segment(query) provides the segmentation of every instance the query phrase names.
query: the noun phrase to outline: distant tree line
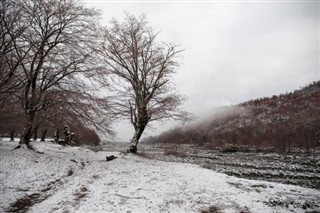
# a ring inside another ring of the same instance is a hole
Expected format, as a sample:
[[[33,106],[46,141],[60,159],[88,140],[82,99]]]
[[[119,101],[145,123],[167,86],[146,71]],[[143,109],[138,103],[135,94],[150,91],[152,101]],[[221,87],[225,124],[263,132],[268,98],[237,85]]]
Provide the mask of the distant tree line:
[[[145,142],[182,144],[186,143],[229,151],[246,150],[253,150],[260,151],[269,150],[283,152],[293,152],[300,151],[309,153],[316,148],[320,147],[320,81],[318,81],[292,93],[249,101],[236,106],[226,107],[218,109],[211,119],[187,126],[173,129],[158,136],[146,138]]]

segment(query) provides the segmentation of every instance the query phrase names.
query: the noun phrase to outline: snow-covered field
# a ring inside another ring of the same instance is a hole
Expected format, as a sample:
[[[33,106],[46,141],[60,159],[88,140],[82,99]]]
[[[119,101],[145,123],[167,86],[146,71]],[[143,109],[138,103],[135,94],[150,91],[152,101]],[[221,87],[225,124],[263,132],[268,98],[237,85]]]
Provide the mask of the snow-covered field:
[[[217,172],[248,179],[269,181],[302,186],[303,187],[312,188],[320,190],[320,150],[314,150],[314,152],[309,154],[296,152],[288,153],[264,152],[246,151],[248,152],[225,152],[215,149],[210,149],[195,145],[189,144],[152,144],[142,143],[139,152],[145,157],[152,159],[157,159],[163,161],[189,163],[196,164],[204,168],[208,168]],[[105,147],[116,148],[115,144],[109,144]],[[117,150],[124,150],[127,146],[126,144],[122,148]]]
[[[145,158],[130,154],[125,154],[118,152],[94,151],[79,147],[65,147],[55,144],[38,142],[32,145],[43,154],[21,149],[12,151],[18,142],[6,142],[0,141],[0,212],[61,212],[65,213],[82,212],[238,212],[303,212],[320,211],[320,191],[303,187],[260,181],[242,179],[219,173],[190,164],[164,162]],[[106,162],[106,155],[116,155],[117,159]]]

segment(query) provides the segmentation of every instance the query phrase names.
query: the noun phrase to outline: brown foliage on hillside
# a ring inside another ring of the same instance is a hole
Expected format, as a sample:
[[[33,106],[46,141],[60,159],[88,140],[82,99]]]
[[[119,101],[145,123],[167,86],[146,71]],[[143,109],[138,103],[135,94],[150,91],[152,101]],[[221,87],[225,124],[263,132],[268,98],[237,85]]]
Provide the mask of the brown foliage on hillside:
[[[221,108],[216,111],[211,119],[206,121],[184,127],[174,129],[164,133],[156,137],[151,137],[144,140],[146,142],[171,143],[179,144],[186,143],[196,144],[210,148],[218,148],[226,150],[245,150],[249,149],[262,150],[271,150],[285,152],[300,151],[304,151],[308,153],[314,148],[320,146],[320,80],[298,90],[287,94],[275,95],[269,98],[264,98],[247,101],[236,106],[226,107]]]

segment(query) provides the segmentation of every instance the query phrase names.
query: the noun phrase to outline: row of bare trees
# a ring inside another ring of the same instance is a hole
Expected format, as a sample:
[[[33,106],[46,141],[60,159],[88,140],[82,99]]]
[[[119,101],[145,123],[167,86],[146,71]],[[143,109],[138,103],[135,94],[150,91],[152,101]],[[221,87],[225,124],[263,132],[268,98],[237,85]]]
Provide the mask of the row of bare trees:
[[[93,87],[86,82],[87,77],[95,76],[95,70],[99,69],[99,63],[95,63],[97,59],[96,48],[99,44],[97,42],[97,27],[95,23],[100,14],[95,10],[86,8],[73,1],[44,1],[40,0],[24,1],[10,1],[2,0],[1,10],[3,15],[1,19],[4,34],[1,45],[3,49],[0,60],[5,62],[1,70],[2,75],[1,84],[1,91],[4,109],[8,103],[7,99],[18,102],[22,108],[25,123],[23,132],[19,143],[29,145],[30,138],[36,129],[47,122],[51,123],[60,119],[66,122],[70,120],[88,124],[101,127],[105,130],[109,131],[109,123],[98,119],[105,117],[98,115],[107,105],[103,99],[97,101],[96,97],[92,95]]]
[[[13,106],[22,115],[21,120],[24,124],[19,144],[28,146],[32,136],[39,127],[68,123],[77,124],[96,129],[109,135],[113,134],[111,127],[111,121],[121,117],[127,117],[131,122],[135,131],[130,152],[136,152],[139,140],[148,123],[157,120],[170,118],[179,119],[187,119],[189,114],[179,109],[183,99],[173,88],[171,78],[177,67],[177,57],[181,51],[174,45],[155,42],[157,35],[148,24],[144,16],[137,18],[129,14],[124,22],[120,22],[114,19],[109,27],[99,25],[100,12],[93,8],[88,8],[75,0],[1,0],[0,33],[0,83],[1,111],[8,113]]]

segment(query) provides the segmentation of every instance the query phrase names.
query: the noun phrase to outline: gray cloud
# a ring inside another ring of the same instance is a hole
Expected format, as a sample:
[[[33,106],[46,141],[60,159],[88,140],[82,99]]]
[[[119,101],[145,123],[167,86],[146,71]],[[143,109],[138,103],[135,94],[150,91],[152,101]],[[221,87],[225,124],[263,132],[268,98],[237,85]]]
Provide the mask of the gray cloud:
[[[314,1],[288,2],[246,2],[236,3],[232,2],[192,3],[122,3],[90,2],[86,1],[88,5],[99,8],[104,12],[103,20],[106,24],[113,17],[120,19],[124,18],[123,10],[135,15],[145,13],[150,24],[156,31],[161,30],[158,41],[172,42],[181,46],[185,51],[180,61],[181,66],[174,78],[178,90],[188,97],[185,108],[200,117],[211,111],[216,107],[224,105],[235,104],[251,99],[279,94],[287,91],[291,91],[312,81],[320,79],[319,44],[319,2]],[[119,138],[129,140],[131,133],[130,126],[119,124],[116,128],[119,132]],[[147,134],[155,134],[176,124],[168,123],[162,125],[154,131],[148,131]]]

